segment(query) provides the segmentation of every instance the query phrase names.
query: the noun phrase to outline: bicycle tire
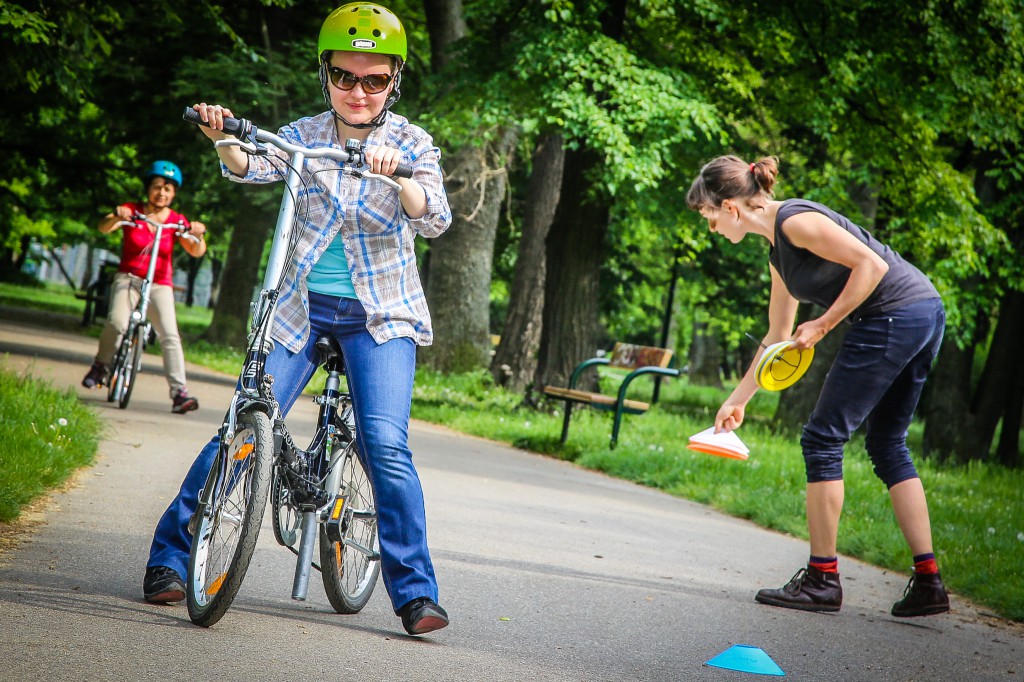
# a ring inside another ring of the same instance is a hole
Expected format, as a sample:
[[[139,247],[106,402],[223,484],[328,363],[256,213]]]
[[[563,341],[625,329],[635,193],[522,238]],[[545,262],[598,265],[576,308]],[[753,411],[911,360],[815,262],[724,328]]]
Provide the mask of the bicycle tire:
[[[120,399],[120,395],[123,385],[123,366],[130,344],[130,340],[127,330],[122,338],[108,372],[107,381],[108,392],[107,393],[107,402],[113,402]]]
[[[140,370],[144,349],[146,328],[142,325],[137,325],[132,332],[129,346],[123,369],[123,389],[118,401],[120,409],[126,409],[129,403],[136,379]]]
[[[339,495],[345,496],[344,519],[341,542],[331,542],[324,525],[320,526],[319,548],[321,572],[327,597],[335,611],[342,614],[357,614],[371,598],[380,570],[380,552],[375,498],[371,482],[358,456],[355,442],[340,446],[348,449],[340,463],[343,468],[339,484]]]
[[[243,581],[256,545],[269,492],[273,457],[273,443],[271,423],[265,414],[257,410],[248,410],[238,415],[235,437],[222,448],[215,466],[225,457],[229,463],[215,478],[215,493],[208,508],[198,511],[199,521],[191,548],[186,594],[189,617],[195,624],[208,627],[219,621],[231,605]]]

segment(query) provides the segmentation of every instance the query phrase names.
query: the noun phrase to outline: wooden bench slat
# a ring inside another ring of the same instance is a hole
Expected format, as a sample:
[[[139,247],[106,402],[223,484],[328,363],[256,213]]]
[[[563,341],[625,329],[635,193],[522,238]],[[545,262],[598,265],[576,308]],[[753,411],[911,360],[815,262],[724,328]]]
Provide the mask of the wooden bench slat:
[[[550,386],[544,386],[544,394],[560,399],[609,407],[614,408],[618,397],[604,394]],[[649,403],[627,399],[622,402],[625,409],[642,412],[647,411],[650,407]]]

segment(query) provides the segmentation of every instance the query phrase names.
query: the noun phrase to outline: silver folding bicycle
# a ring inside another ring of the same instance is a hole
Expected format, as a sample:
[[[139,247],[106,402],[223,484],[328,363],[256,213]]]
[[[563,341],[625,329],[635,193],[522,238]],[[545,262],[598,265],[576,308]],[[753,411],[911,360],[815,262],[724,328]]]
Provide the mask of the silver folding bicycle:
[[[268,144],[289,154],[285,187],[262,289],[253,305],[247,352],[236,389],[220,431],[220,445],[189,527],[193,537],[186,593],[190,620],[205,627],[216,623],[229,608],[245,576],[256,543],[268,497],[271,504],[275,539],[297,555],[291,597],[304,601],[312,569],[320,569],[327,598],[338,613],[355,613],[365,607],[381,571],[375,493],[359,455],[350,394],[342,390],[343,360],[338,343],[329,336],[316,340],[320,361],[329,375],[322,393],[313,399],[320,407],[316,432],[305,451],[294,444],[273,391],[273,376],[265,372],[265,362],[273,343],[269,333],[280,292],[281,281],[291,248],[304,160],[322,157],[338,161],[339,171],[376,179],[401,192],[401,186],[391,178],[368,171],[359,140],[348,140],[344,149],[299,147],[242,119],[225,118],[223,131],[236,137],[218,141],[217,146],[238,146],[249,154],[267,154]],[[184,120],[204,126],[197,111],[186,107]],[[409,177],[412,169],[402,165],[394,175]],[[319,565],[312,560],[318,544]]]

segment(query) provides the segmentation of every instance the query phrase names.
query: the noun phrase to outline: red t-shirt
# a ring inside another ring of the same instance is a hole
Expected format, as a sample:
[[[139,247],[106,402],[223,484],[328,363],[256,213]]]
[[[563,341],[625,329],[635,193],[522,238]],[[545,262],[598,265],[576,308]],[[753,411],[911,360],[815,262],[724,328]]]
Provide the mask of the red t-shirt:
[[[119,272],[129,273],[144,278],[148,273],[155,232],[147,223],[140,221],[133,227],[123,227],[122,253]],[[172,251],[175,239],[174,231],[165,228],[162,234],[153,283],[163,285],[172,285]],[[171,224],[183,220],[186,227],[190,226],[189,220],[171,209],[165,222]],[[143,213],[145,205],[128,202],[122,205],[137,213]]]

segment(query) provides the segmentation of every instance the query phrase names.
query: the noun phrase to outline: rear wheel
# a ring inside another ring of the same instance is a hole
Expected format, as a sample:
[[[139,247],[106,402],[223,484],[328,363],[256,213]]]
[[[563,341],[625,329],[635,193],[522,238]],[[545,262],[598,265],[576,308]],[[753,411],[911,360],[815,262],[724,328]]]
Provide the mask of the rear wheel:
[[[194,623],[207,627],[219,621],[230,606],[242,583],[257,541],[270,486],[273,451],[272,429],[269,418],[262,412],[251,410],[238,415],[235,436],[223,445],[214,466],[220,466],[219,475],[210,477],[214,492],[208,508],[197,510],[196,517],[198,522],[192,545],[187,586],[187,601],[189,616]]]
[[[371,483],[356,451],[355,442],[349,442],[338,466],[342,466],[339,487],[339,497],[343,499],[341,514],[341,542],[334,542],[328,535],[325,524],[321,524],[319,543],[321,570],[326,593],[331,604],[338,613],[348,614],[357,613],[365,606],[373,592],[380,570],[380,552],[375,498]]]
[[[119,398],[119,405],[121,409],[125,409],[129,403],[136,378],[140,370],[144,350],[146,329],[144,325],[138,325],[132,331],[129,345],[122,369],[123,385]]]

